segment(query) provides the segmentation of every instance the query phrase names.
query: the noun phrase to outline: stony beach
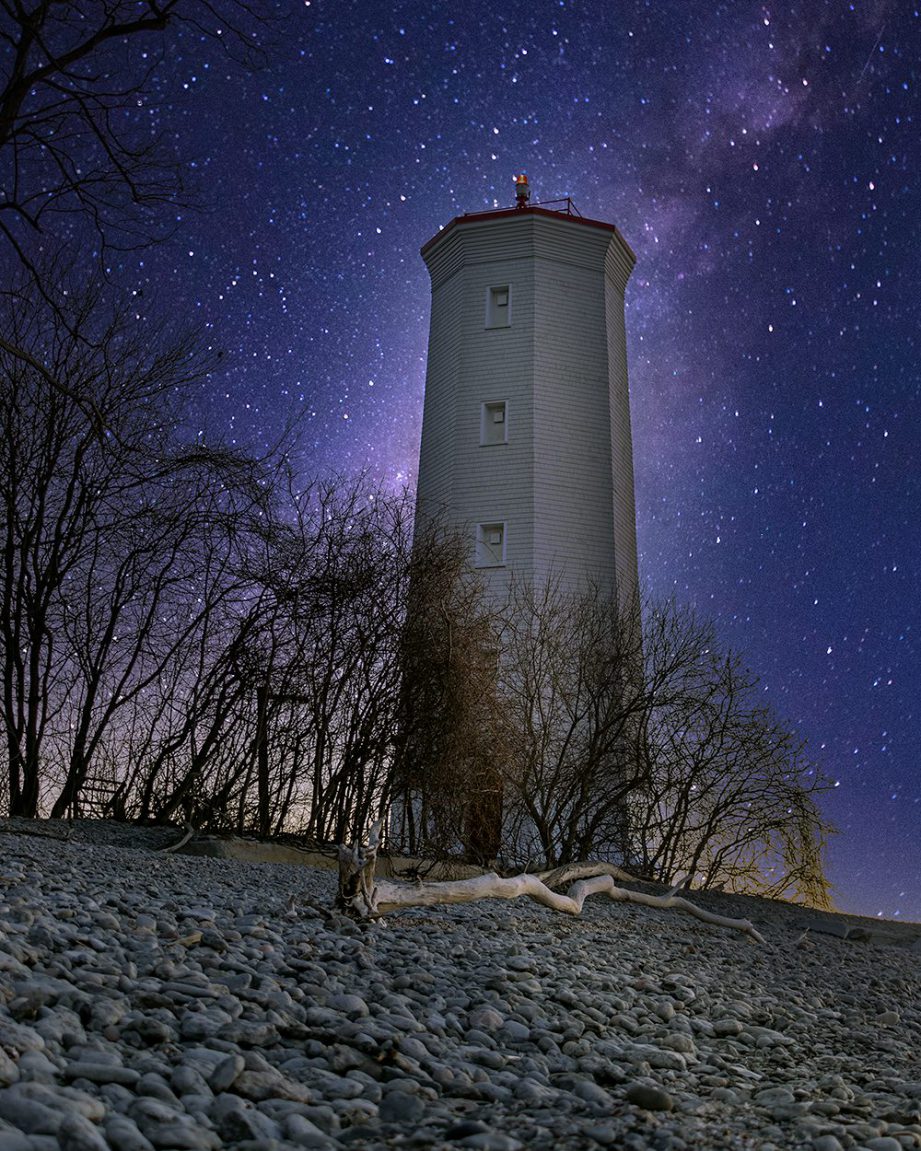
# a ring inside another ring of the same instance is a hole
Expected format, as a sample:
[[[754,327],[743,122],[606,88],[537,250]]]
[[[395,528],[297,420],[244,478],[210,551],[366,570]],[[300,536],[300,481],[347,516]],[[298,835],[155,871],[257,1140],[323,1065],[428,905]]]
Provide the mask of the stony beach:
[[[164,833],[75,826],[68,839],[0,830],[0,1151],[117,1151],[316,1148],[631,1149],[733,1148],[896,1151],[921,1145],[921,927],[833,918],[766,901],[713,894],[690,896],[717,912],[749,918],[766,938],[763,945],[682,915],[593,898],[577,920],[525,901],[406,911],[366,927],[329,913],[336,879],[329,870],[158,853]]]

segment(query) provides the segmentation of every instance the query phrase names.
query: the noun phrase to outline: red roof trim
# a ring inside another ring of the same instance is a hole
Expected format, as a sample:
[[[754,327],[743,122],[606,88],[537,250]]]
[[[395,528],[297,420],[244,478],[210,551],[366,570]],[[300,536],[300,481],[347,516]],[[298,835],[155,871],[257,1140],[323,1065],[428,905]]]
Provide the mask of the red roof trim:
[[[442,229],[422,246],[421,252],[423,256],[435,243],[456,227],[472,222],[479,222],[488,220],[536,215],[562,220],[611,232],[619,237],[633,257],[634,254],[615,225],[609,223],[536,206],[521,208],[512,208],[465,214],[452,219],[446,227]]]

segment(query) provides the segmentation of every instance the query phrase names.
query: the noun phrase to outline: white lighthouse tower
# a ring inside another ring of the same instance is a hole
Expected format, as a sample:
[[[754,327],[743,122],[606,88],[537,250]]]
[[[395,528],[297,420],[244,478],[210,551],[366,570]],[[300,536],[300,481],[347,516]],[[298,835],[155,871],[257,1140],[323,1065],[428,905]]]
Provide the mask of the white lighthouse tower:
[[[573,592],[592,585],[627,607],[638,589],[634,488],[625,337],[624,292],[636,258],[614,224],[580,217],[567,199],[563,207],[530,205],[526,177],[518,176],[516,208],[458,216],[421,248],[432,281],[432,303],[417,500],[419,517],[436,516],[469,534],[471,555],[494,596],[502,597],[512,575],[537,584],[553,576]]]

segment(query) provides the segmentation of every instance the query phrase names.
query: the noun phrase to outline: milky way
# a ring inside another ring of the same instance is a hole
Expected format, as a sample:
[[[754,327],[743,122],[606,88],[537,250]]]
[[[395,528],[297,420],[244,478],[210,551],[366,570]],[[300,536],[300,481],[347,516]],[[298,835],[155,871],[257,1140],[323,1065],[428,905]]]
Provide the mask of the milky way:
[[[512,202],[514,172],[527,171],[537,199],[571,195],[581,213],[616,223],[638,254],[627,309],[641,576],[650,593],[697,606],[762,677],[765,697],[807,740],[814,759],[838,784],[823,806],[840,830],[828,854],[838,905],[868,914],[921,918],[921,780],[919,776],[918,560],[921,555],[921,428],[919,372],[918,73],[921,16],[906,0],[793,4],[481,1],[460,5],[313,0],[290,11],[261,71],[243,74],[185,29],[162,82],[162,107],[140,111],[174,140],[201,208],[179,213],[168,245],[121,262],[115,274],[202,324],[225,355],[193,414],[204,436],[264,447],[295,417],[303,421],[298,461],[304,475],[366,468],[390,485],[413,484],[419,437],[430,287],[418,247],[455,215]]]

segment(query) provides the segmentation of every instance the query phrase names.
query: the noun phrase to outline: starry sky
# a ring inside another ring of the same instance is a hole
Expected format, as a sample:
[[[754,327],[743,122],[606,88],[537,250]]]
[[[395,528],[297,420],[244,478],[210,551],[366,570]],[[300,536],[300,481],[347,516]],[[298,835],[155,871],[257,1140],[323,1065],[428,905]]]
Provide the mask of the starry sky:
[[[513,173],[527,172],[536,200],[571,195],[582,214],[616,223],[637,254],[627,311],[641,577],[648,591],[698,607],[762,677],[765,697],[807,740],[815,759],[838,784],[823,806],[840,831],[827,856],[837,905],[847,911],[921,920],[921,749],[919,745],[921,505],[919,87],[921,12],[910,0],[813,0],[772,4],[691,0],[471,0],[468,4],[313,0],[290,6],[261,71],[244,73],[186,28],[157,83],[158,100],[136,113],[164,132],[184,162],[197,209],[176,211],[172,238],[157,249],[123,258],[113,272],[143,292],[151,308],[167,306],[204,326],[224,357],[191,416],[204,435],[265,447],[293,417],[303,421],[299,464],[305,475],[366,469],[392,486],[414,483],[421,417],[430,291],[419,247],[454,215],[513,203]]]

